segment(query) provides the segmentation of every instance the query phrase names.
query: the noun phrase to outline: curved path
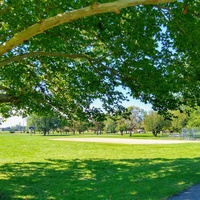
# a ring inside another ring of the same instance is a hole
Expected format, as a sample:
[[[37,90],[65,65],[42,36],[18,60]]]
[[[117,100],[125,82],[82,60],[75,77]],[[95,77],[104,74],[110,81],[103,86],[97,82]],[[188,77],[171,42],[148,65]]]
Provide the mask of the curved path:
[[[196,184],[198,185],[195,185],[191,187],[187,190],[182,193],[179,194],[168,199],[169,200],[200,200],[200,184]]]

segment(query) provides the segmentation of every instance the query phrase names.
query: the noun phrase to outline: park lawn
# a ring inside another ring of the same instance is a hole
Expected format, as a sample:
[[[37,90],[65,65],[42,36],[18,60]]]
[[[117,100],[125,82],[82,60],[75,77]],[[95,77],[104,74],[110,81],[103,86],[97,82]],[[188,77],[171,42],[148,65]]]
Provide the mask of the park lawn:
[[[200,183],[200,143],[194,143],[159,145],[135,145],[95,143],[56,141],[50,139],[61,137],[75,137],[73,136],[48,136],[34,135],[0,134],[0,200],[20,199],[61,200],[94,200],[99,199],[106,200],[135,200],[139,199],[152,200],[156,200],[165,199],[185,189],[194,184]]]

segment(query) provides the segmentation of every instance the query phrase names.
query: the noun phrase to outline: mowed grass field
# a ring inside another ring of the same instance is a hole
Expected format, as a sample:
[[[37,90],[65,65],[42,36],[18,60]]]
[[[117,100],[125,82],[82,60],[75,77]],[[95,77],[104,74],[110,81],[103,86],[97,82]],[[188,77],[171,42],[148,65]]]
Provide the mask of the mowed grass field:
[[[0,133],[0,200],[7,200],[15,199],[36,200],[95,200],[99,199],[104,200],[158,200],[165,199],[189,187],[194,184],[200,183],[200,143],[168,144],[162,145],[158,144],[154,145],[128,144],[91,143],[83,142],[57,141],[51,139],[57,138],[74,137],[81,137],[79,136],[45,136],[40,135],[4,134]],[[143,134],[142,138],[151,138],[144,134]],[[129,136],[119,136],[124,138]],[[80,136],[84,138],[89,136]]]

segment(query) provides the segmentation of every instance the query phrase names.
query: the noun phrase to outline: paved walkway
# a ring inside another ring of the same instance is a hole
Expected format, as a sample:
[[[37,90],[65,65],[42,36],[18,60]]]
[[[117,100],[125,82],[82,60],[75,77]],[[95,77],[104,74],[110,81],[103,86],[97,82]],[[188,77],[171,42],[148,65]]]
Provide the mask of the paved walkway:
[[[175,196],[168,199],[169,200],[200,200],[200,184],[193,186],[187,190],[182,193],[179,194]]]

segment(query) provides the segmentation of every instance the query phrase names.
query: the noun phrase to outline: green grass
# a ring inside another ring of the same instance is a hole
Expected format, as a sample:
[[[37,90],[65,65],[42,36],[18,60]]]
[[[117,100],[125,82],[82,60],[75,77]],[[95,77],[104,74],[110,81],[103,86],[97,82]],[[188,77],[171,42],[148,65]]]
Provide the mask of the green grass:
[[[196,143],[191,143],[167,145],[134,145],[95,143],[56,141],[50,139],[61,137],[73,137],[75,136],[49,136],[13,134],[0,134],[0,200],[20,199],[33,200],[94,200],[99,199],[106,200],[156,200],[165,199],[187,188],[192,185],[200,182],[200,144]],[[146,139],[152,136],[143,135]],[[83,135],[75,137],[85,137]],[[121,136],[125,138],[129,136]]]

